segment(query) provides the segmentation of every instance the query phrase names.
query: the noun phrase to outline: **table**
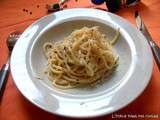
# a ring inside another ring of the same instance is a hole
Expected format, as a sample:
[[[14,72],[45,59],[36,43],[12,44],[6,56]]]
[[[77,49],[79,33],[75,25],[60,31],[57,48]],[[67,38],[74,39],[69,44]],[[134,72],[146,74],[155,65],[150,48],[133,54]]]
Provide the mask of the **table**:
[[[5,43],[8,35],[12,32],[16,30],[23,31],[32,23],[36,20],[43,16],[48,15],[45,7],[47,3],[48,4],[56,2],[56,0],[0,0],[0,58],[0,68],[6,62],[8,53],[7,47]],[[130,104],[124,108],[112,114],[101,117],[99,119],[103,120],[104,119],[108,120],[113,119],[117,120],[118,119],[125,119],[125,114],[130,119],[141,119],[141,115],[146,117],[142,119],[148,120],[153,119],[149,117],[159,117],[160,120],[160,73],[154,61],[154,66],[152,76],[149,84],[142,94],[134,101]],[[0,120],[49,120],[68,119],[61,117],[57,116],[44,111],[38,108],[25,99],[15,86],[11,75],[10,73],[7,83],[6,87],[2,101],[0,105]],[[135,26],[135,20],[133,14],[135,10],[139,10],[142,17],[152,36],[156,43],[160,46],[160,5],[159,0],[141,0],[141,3],[133,7],[120,9],[116,14],[122,17],[127,19]],[[90,2],[90,0],[80,0],[77,2],[74,0],[72,0],[67,3],[67,8],[84,7],[95,7]],[[101,5],[97,7],[105,8],[105,5]],[[93,118],[91,119],[96,120],[97,118]],[[135,116],[137,118],[134,118],[134,114]]]

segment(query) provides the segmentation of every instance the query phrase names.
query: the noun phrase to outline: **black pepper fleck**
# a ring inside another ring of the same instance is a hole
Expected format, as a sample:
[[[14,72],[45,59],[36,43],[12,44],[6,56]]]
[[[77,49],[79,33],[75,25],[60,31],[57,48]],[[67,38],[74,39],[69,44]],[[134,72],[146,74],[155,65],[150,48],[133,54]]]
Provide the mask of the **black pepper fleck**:
[[[98,63],[99,63],[101,59],[99,57],[98,59]]]
[[[30,12],[30,16],[32,13],[33,12]]]

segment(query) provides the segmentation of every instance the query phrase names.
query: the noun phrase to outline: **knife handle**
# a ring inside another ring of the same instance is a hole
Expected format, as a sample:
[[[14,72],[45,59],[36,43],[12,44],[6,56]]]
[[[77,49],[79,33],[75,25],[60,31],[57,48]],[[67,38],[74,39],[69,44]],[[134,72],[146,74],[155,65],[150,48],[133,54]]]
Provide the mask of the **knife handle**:
[[[157,65],[160,71],[160,49],[157,44],[153,41],[150,41],[151,49],[153,53],[153,55],[155,59]]]

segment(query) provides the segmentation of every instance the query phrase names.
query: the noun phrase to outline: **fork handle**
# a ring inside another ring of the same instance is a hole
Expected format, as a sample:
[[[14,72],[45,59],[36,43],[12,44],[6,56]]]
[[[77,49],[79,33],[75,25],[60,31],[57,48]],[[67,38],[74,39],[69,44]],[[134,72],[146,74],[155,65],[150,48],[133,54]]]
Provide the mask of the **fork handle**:
[[[8,63],[3,65],[1,70],[0,73],[0,102],[3,95],[6,83],[7,83],[7,81],[9,70],[9,64]]]

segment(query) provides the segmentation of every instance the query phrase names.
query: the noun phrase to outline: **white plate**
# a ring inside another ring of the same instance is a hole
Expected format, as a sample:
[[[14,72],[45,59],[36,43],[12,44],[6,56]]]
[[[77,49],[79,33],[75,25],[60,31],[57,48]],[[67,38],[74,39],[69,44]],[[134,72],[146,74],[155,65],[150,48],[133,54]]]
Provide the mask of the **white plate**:
[[[149,82],[152,71],[153,64],[152,55],[150,48],[146,41],[145,37],[133,26],[129,22],[122,18],[116,15],[106,12],[98,10],[92,9],[72,9],[68,10],[64,10],[47,16],[42,18],[34,23],[24,31],[14,48],[11,58],[11,70],[14,81],[17,87],[24,96],[30,101],[37,106],[47,111],[55,114],[64,116],[81,118],[99,116],[111,113],[122,108],[127,105],[139,96],[145,88]],[[84,26],[94,26],[96,25],[100,26],[102,32],[112,38],[115,29],[120,28],[120,32],[121,36],[114,47],[118,54],[120,58],[119,65],[114,73],[107,78],[104,83],[100,84],[94,88],[78,88],[66,90],[60,90],[53,87],[51,83],[46,77],[42,80],[37,79],[37,74],[41,73],[43,68],[46,64],[46,61],[42,52],[42,46],[44,42],[62,40],[62,38],[68,35],[74,30],[80,28]]]

